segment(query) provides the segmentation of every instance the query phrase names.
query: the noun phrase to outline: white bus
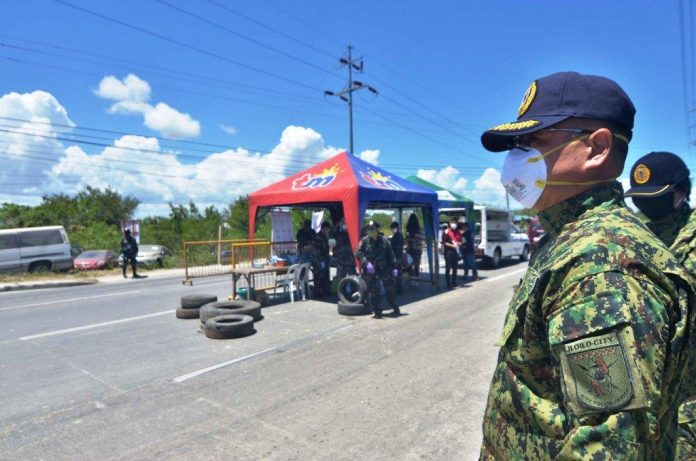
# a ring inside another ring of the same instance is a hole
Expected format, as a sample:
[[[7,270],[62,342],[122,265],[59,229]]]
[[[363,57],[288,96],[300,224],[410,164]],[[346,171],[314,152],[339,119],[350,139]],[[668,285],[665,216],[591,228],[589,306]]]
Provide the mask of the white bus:
[[[6,229],[0,230],[0,272],[43,272],[53,270],[68,270],[72,268],[73,262],[70,243],[66,232],[63,226],[49,226],[45,227]]]

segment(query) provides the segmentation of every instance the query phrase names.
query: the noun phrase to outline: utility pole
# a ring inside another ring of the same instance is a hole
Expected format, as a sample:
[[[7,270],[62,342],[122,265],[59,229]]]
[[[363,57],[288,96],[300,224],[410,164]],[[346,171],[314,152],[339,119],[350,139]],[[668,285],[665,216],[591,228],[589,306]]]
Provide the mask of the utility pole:
[[[353,46],[349,45],[347,58],[344,57],[339,60],[340,65],[339,68],[348,67],[348,83],[346,87],[339,92],[327,91],[323,92],[325,96],[334,96],[339,98],[343,101],[348,103],[349,113],[349,138],[350,154],[355,155],[354,147],[353,126],[353,100],[352,93],[358,90],[367,89],[374,94],[378,94],[378,92],[374,87],[365,84],[359,81],[353,80],[353,71],[363,73],[363,60],[362,56],[354,59],[352,55]]]

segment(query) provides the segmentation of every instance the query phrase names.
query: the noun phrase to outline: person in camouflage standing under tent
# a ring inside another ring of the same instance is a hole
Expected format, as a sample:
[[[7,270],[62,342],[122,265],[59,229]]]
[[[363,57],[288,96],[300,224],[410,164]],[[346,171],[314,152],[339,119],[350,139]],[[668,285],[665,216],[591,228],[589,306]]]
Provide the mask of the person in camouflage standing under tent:
[[[690,172],[683,160],[675,154],[667,152],[652,152],[638,159],[632,168],[630,176],[631,188],[625,193],[626,197],[631,197],[634,203],[648,220],[646,224],[661,241],[667,245],[682,265],[692,276],[696,278],[696,212],[690,209],[689,202],[691,189]],[[677,460],[696,460],[696,396],[692,396],[679,410],[679,430],[677,444]]]
[[[356,275],[357,273],[355,265],[355,261],[345,221],[345,218],[341,218],[340,223],[335,227],[333,238],[337,241],[333,251],[334,258],[337,270],[337,276],[339,280],[349,275]]]
[[[537,211],[546,233],[510,303],[500,339],[498,361],[490,387],[483,423],[483,441],[480,454],[481,460],[535,459],[659,460],[674,459],[678,406],[691,391],[688,372],[693,359],[690,347],[696,300],[688,275],[668,249],[624,204],[621,184],[613,180],[621,175],[632,135],[635,109],[629,97],[616,83],[603,77],[564,72],[537,79],[530,85],[519,108],[517,121],[492,127],[481,136],[483,146],[494,153],[508,150],[500,180],[510,194],[526,208]]]
[[[388,302],[395,316],[400,316],[400,311],[396,304],[395,285],[394,280],[397,274],[394,255],[390,242],[386,237],[379,235],[379,224],[374,221],[370,221],[367,227],[367,234],[360,242],[355,252],[355,256],[362,266],[362,276],[367,285],[369,307],[373,310],[375,318],[382,318],[382,312],[380,304],[380,280],[384,285]]]

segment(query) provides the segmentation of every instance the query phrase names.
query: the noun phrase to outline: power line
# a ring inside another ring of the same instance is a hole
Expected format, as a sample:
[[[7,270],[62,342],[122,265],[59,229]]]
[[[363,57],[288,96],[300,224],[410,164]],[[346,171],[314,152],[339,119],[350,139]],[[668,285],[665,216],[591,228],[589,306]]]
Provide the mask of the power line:
[[[261,22],[253,18],[243,14],[238,11],[234,10],[227,5],[226,5],[214,0],[205,0],[205,1],[251,22],[261,27],[271,31],[283,37],[291,40],[334,60],[334,55],[315,46],[290,35],[282,31]]]
[[[302,82],[275,74],[230,58],[175,39],[156,32],[151,31],[83,7],[78,6],[64,0],[51,0],[57,3],[64,5],[82,12],[105,20],[156,38],[205,55],[267,76],[282,81],[306,88],[319,91],[315,88]]]

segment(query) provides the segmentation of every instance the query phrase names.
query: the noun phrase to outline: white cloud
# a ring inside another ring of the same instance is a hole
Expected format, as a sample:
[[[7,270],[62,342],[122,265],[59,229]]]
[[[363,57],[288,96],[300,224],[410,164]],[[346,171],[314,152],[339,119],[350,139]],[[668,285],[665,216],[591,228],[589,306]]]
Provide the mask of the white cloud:
[[[200,122],[194,119],[187,113],[180,112],[172,108],[165,103],[160,102],[152,108],[144,113],[145,118],[144,122],[147,127],[162,134],[163,136],[173,139],[180,139],[197,137],[200,133]]]
[[[506,193],[505,189],[501,183],[501,172],[494,168],[487,168],[481,176],[474,181],[474,188],[469,189],[468,196],[478,204],[484,204],[498,206],[506,206]],[[510,204],[514,209],[516,203],[513,199]]]
[[[463,192],[468,183],[468,180],[460,175],[460,170],[448,165],[440,170],[428,169],[419,169],[416,176],[455,192]]]
[[[236,135],[238,132],[237,128],[233,126],[221,124],[219,127],[222,131],[228,134],[232,135]]]
[[[17,196],[16,203],[35,203],[40,201],[40,194],[34,186],[42,183],[51,167],[51,162],[62,154],[63,145],[56,137],[59,131],[63,132],[70,131],[74,124],[69,118],[66,110],[52,94],[38,90],[30,93],[11,92],[0,97],[0,117],[4,117],[1,122],[8,128],[2,128],[12,132],[0,132],[0,160],[3,166],[0,170],[0,197]]]
[[[374,165],[378,165],[378,161],[380,154],[380,150],[363,150],[359,155],[360,159],[365,161]]]
[[[113,76],[104,77],[101,81],[97,90],[95,90],[95,94],[101,98],[110,99],[118,101],[124,101],[145,102],[150,99],[151,88],[148,82],[145,81],[133,74],[129,74],[128,76],[121,80]]]
[[[198,137],[201,131],[200,122],[192,118],[190,114],[181,112],[162,102],[152,105],[147,102],[150,98],[151,89],[149,83],[130,73],[128,76],[121,80],[113,76],[103,77],[95,94],[100,97],[117,101],[108,109],[109,113],[122,114],[138,114],[143,116],[145,126],[165,137],[172,139],[184,139]]]

